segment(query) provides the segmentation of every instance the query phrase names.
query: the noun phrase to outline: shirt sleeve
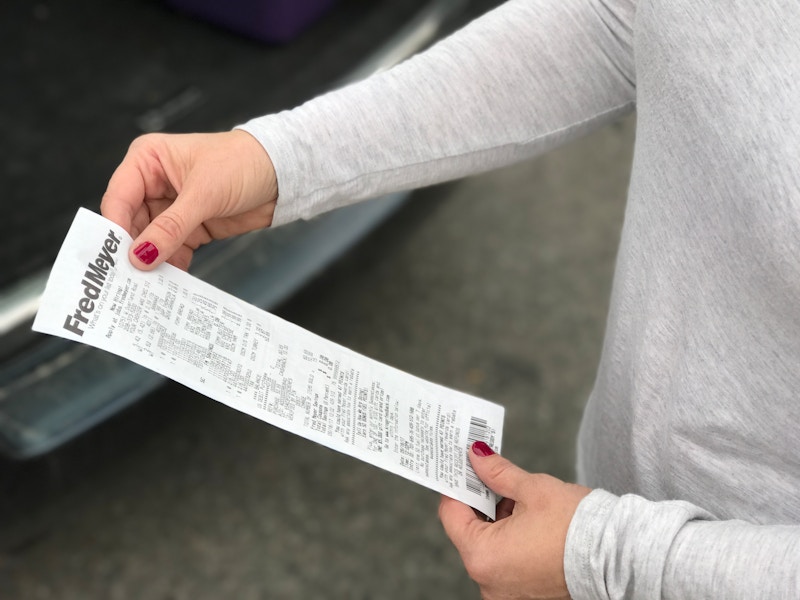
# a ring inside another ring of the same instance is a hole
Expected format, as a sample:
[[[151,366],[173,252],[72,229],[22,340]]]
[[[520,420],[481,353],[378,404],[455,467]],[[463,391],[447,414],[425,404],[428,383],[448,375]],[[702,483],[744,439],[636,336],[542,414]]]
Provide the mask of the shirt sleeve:
[[[239,127],[257,138],[271,157],[277,174],[280,193],[273,224],[304,218],[369,197],[427,185],[491,169],[531,157],[632,111],[635,97],[632,39],[634,9],[632,0],[513,0],[498,7],[423,53],[383,73],[319,97],[295,109],[254,119]]]
[[[646,599],[683,600],[721,598],[732,600],[751,600],[755,598],[788,599],[800,598],[800,527],[793,525],[755,525],[738,520],[720,521],[702,509],[683,501],[652,502],[635,495],[616,496],[602,490],[595,490],[581,502],[570,526],[565,552],[565,571],[572,600],[601,599]]]

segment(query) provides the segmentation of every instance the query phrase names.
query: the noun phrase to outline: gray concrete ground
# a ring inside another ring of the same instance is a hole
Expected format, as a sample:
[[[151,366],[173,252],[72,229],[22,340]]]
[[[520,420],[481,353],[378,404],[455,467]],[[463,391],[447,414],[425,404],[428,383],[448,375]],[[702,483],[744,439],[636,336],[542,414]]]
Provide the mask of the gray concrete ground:
[[[141,432],[142,442],[50,504],[51,530],[36,542],[0,557],[0,595],[4,599],[144,599],[175,600],[297,598],[478,598],[436,518],[437,495],[419,486],[266,425],[173,385],[160,394],[158,402],[181,414],[157,429]],[[294,322],[367,355],[423,377],[506,405],[504,453],[527,469],[572,478],[576,429],[598,360],[617,241],[622,220],[633,135],[632,118],[535,161],[422,192],[389,223],[343,259],[279,312]]]

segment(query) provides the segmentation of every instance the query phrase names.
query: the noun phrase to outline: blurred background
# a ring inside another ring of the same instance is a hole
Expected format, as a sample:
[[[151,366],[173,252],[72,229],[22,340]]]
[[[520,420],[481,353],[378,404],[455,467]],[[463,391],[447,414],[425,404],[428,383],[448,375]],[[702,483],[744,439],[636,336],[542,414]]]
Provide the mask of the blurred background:
[[[425,488],[257,421],[169,382],[56,448],[31,458],[0,460],[0,599],[69,599],[478,598],[478,594],[437,521],[438,496]],[[366,236],[326,267],[311,274],[271,307],[280,316],[366,355],[429,380],[498,402],[506,407],[504,454],[527,469],[572,479],[576,431],[598,362],[632,152],[633,116],[529,163],[413,193],[388,218],[365,229]],[[487,8],[473,5],[452,18],[454,24]],[[327,16],[298,38],[297,45],[325,25]],[[107,172],[90,177],[103,186]],[[191,118],[173,128],[191,127]]]

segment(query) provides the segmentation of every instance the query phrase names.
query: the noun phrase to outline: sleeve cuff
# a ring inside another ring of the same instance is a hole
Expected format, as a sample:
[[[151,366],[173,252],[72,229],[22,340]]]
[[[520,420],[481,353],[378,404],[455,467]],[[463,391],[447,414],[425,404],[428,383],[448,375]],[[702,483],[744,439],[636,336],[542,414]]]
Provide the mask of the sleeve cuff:
[[[714,519],[710,514],[687,502],[676,501],[652,502],[635,495],[617,496],[603,490],[594,490],[579,504],[568,531],[565,550],[564,566],[567,585],[573,600],[632,598],[661,598],[665,567],[671,547],[678,533],[688,521],[695,519]]]
[[[276,227],[304,217],[299,209],[296,200],[298,193],[297,185],[300,178],[293,172],[293,165],[297,164],[296,150],[290,136],[282,125],[281,113],[253,119],[234,128],[245,131],[254,137],[262,146],[269,156],[274,166],[278,184],[278,197],[271,227]]]

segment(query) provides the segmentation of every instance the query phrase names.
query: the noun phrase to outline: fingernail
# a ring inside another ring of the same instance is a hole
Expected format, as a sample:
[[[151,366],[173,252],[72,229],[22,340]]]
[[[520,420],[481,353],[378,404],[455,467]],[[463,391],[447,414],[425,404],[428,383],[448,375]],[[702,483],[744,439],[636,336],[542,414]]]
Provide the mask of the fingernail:
[[[481,441],[477,441],[473,443],[472,448],[473,451],[477,456],[484,457],[490,456],[494,454],[494,452],[485,442]]]
[[[139,260],[145,264],[150,265],[158,256],[158,250],[155,245],[150,242],[144,242],[134,249],[134,253]]]

